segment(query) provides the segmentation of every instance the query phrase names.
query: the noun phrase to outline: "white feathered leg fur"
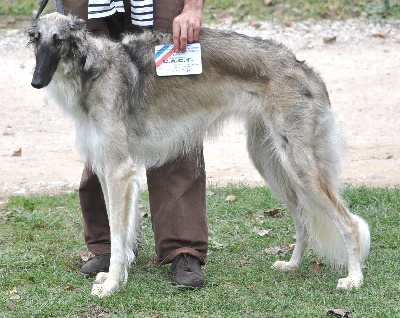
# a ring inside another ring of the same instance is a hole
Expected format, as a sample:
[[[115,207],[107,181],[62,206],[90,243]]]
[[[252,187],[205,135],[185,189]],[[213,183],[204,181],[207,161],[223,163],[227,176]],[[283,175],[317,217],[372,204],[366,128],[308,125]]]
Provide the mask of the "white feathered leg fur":
[[[370,245],[370,237],[368,225],[361,217],[350,213],[342,201],[338,192],[338,178],[344,145],[334,114],[329,114],[317,129],[320,138],[310,142],[301,141],[301,132],[293,126],[293,132],[299,141],[299,145],[287,143],[278,136],[287,135],[291,130],[291,121],[284,121],[278,126],[272,120],[267,126],[263,120],[256,118],[248,120],[248,149],[253,162],[260,173],[265,179],[271,189],[282,201],[286,203],[295,223],[296,235],[296,243],[290,262],[276,261],[272,267],[283,270],[292,270],[299,266],[302,256],[307,248],[311,248],[324,258],[335,268],[348,268],[348,276],[338,281],[337,288],[348,288],[361,286],[363,281],[362,262],[367,256]],[[263,142],[259,142],[262,135]]]

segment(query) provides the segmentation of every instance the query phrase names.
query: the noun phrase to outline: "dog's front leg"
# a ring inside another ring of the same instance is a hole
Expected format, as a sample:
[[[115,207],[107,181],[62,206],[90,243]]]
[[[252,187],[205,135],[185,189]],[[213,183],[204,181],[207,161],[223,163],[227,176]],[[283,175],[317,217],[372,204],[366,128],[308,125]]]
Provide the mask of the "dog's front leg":
[[[100,297],[105,297],[119,290],[122,285],[127,281],[129,267],[135,259],[134,251],[140,226],[140,216],[137,205],[139,195],[141,180],[141,174],[130,159],[126,159],[122,163],[120,159],[118,162],[114,161],[105,167],[103,175],[99,173],[99,178],[105,193],[104,197],[108,200],[107,206],[111,237],[111,257],[109,271],[108,273],[101,272],[96,277],[95,283],[92,290],[92,295],[96,295]]]

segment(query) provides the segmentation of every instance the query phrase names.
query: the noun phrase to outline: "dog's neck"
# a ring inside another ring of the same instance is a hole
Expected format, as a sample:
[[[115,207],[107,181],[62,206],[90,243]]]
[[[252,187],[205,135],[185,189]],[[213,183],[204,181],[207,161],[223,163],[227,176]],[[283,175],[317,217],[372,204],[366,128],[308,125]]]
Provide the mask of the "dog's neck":
[[[94,80],[101,74],[106,70],[110,62],[107,60],[102,52],[103,49],[105,49],[103,43],[107,43],[108,47],[113,44],[116,45],[118,44],[108,41],[104,42],[104,40],[100,41],[95,37],[87,33],[85,37],[78,43],[75,43],[75,47],[71,47],[71,52],[74,56],[73,60],[77,62],[74,66],[77,76],[85,77],[85,80]]]

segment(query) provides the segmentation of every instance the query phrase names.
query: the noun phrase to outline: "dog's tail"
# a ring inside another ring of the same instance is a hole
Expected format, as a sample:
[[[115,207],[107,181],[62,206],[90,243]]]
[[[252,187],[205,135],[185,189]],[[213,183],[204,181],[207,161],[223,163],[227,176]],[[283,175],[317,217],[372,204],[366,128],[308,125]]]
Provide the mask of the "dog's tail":
[[[306,225],[309,235],[309,247],[313,249],[317,254],[327,260],[331,266],[337,269],[347,268],[348,262],[348,253],[345,246],[344,239],[340,234],[330,218],[325,214],[323,215],[308,215],[305,219],[307,223]],[[348,222],[351,224],[351,234],[356,237],[356,241],[358,241],[358,245],[361,261],[364,261],[368,254],[370,246],[370,234],[368,225],[366,221],[360,217],[347,211],[348,215],[352,221]]]

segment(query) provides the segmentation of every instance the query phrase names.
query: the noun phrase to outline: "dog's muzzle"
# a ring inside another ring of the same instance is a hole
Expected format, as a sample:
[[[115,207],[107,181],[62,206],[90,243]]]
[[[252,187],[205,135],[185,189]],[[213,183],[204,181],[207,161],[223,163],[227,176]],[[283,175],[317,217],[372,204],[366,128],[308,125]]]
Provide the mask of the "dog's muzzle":
[[[46,46],[40,46],[37,53],[36,60],[36,64],[31,84],[35,88],[40,89],[47,86],[51,81],[60,60],[60,56],[58,51],[56,52],[50,48]]]

